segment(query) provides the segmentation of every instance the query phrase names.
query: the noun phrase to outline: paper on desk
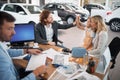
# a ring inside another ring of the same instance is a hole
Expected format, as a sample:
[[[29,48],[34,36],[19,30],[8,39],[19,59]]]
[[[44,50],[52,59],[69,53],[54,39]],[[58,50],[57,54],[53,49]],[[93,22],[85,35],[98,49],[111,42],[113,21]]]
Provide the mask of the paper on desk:
[[[38,55],[32,55],[27,66],[26,71],[29,71],[34,70],[38,67],[42,65],[45,65],[46,61],[46,54],[40,54]]]
[[[45,53],[46,53],[47,57],[53,59],[55,58],[53,57],[57,54],[60,54],[60,52],[55,51],[55,50],[51,48],[42,52]]]
[[[47,79],[50,80],[66,80],[68,76],[69,78],[70,74],[65,74],[65,70],[61,67],[57,68],[52,74],[53,75],[49,75],[51,76]]]
[[[16,57],[12,57],[12,59],[22,59],[28,55],[29,54],[24,54],[24,55]]]
[[[54,73],[53,71],[53,74],[47,79],[50,80],[66,80],[67,78],[68,77],[60,73],[59,73],[56,69]]]
[[[65,55],[60,53],[61,52],[55,51],[54,49],[51,48],[47,50],[43,51],[43,53],[45,53],[48,58],[51,58],[53,60],[53,64],[55,60],[55,63],[56,63],[56,58],[57,58],[57,60],[59,60],[59,61],[62,59],[64,60],[63,63],[64,63],[64,65],[68,65],[69,64],[69,57],[70,57],[70,55]],[[61,63],[59,62],[59,63]],[[61,58],[61,59],[60,58]],[[59,59],[60,59],[60,60]]]
[[[71,56],[67,55],[61,54],[58,54],[54,55],[54,57],[52,63],[54,64],[65,65],[69,65],[69,57]]]
[[[81,80],[101,80],[96,76],[92,75],[86,72],[82,72],[78,74],[71,78],[67,79],[68,80],[76,80],[74,79]]]

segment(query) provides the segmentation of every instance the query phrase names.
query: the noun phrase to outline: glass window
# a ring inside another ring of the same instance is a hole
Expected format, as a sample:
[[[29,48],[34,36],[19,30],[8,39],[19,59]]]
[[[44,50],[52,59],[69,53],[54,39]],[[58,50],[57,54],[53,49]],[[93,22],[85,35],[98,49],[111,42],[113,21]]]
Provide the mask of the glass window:
[[[57,9],[64,9],[65,10],[66,9],[63,5],[59,5],[58,4]]]
[[[23,7],[27,8],[30,12],[32,14],[34,14],[38,13],[39,15],[40,11],[40,7],[38,6],[31,5],[27,5]]]
[[[103,7],[98,5],[99,10],[100,9],[105,9]]]
[[[46,7],[50,9],[55,9],[55,5],[51,4],[50,4]]]
[[[10,0],[11,3],[26,3],[26,0]]]
[[[14,6],[12,5],[6,5],[4,9],[6,11],[16,12],[15,11]]]
[[[91,5],[91,9],[104,9],[102,6],[96,5]]]
[[[64,5],[65,9],[68,10],[72,10],[72,7],[68,5]]]
[[[25,12],[21,6],[15,5],[15,9],[16,11],[15,12],[19,13],[20,12],[24,12],[25,14]]]

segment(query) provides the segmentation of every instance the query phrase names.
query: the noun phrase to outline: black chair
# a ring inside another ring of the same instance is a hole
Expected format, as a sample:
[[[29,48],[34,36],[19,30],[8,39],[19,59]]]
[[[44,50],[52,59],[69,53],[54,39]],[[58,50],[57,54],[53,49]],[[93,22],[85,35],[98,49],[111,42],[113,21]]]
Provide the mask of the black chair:
[[[58,41],[63,47],[63,41],[59,40]]]
[[[109,47],[111,54],[112,59],[111,60],[112,64],[111,68],[114,68],[115,60],[120,50],[120,38],[118,37],[116,37],[110,42]]]
[[[71,50],[63,45],[63,41],[59,40],[58,39],[58,43],[61,43],[56,45],[62,48],[64,49],[62,49],[63,53],[64,54],[71,53]]]

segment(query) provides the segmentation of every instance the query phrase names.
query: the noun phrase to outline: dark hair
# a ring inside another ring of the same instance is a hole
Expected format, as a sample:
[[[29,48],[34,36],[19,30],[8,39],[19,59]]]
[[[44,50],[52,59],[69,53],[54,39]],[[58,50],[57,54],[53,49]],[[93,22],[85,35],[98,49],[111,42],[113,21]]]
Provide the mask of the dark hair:
[[[15,18],[11,15],[5,12],[1,11],[0,12],[0,27],[4,24],[4,20],[6,20],[8,22],[14,22],[15,20]]]
[[[48,10],[43,10],[41,14],[40,15],[40,22],[44,25],[46,25],[46,22],[44,20],[45,18],[46,20],[51,12]]]

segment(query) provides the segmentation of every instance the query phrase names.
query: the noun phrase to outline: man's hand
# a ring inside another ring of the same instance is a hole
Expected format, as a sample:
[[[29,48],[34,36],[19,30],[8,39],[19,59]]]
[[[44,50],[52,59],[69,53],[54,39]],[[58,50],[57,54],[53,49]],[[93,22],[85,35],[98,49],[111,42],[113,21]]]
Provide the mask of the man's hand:
[[[76,24],[80,24],[81,23],[80,18],[80,16],[76,16],[76,21],[75,19],[76,23]]]
[[[29,54],[33,54],[36,55],[41,53],[42,51],[38,49],[24,49],[24,52]]]
[[[76,21],[75,19],[76,23],[76,26],[80,29],[85,30],[85,28],[81,21],[80,20],[80,16],[76,16]]]
[[[56,45],[55,42],[48,42],[49,45],[54,45],[55,46]]]
[[[76,25],[76,21],[74,21],[73,23],[74,27]]]
[[[35,75],[37,77],[42,74],[45,73],[46,73],[47,69],[46,66],[42,65],[44,66],[41,66],[35,69],[33,72]]]
[[[78,24],[80,20],[80,16],[76,15],[76,18],[74,22],[73,21],[73,25],[77,25],[77,22]]]

